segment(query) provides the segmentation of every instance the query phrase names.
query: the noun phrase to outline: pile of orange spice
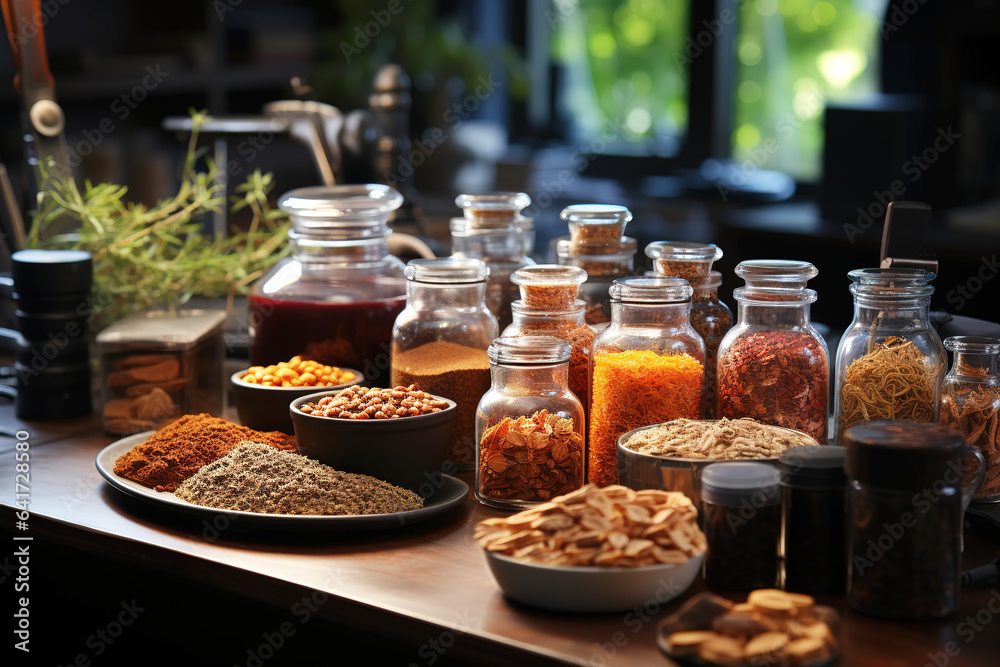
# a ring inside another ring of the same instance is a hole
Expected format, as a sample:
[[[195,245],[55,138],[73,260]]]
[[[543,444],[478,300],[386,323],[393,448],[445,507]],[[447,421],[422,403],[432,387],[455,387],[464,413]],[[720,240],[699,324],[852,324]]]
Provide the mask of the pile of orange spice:
[[[620,436],[633,429],[681,418],[700,419],[702,414],[704,379],[704,364],[686,353],[662,355],[652,350],[630,350],[617,352],[601,352],[594,355],[590,418],[587,481],[602,487],[618,483],[616,443]]]

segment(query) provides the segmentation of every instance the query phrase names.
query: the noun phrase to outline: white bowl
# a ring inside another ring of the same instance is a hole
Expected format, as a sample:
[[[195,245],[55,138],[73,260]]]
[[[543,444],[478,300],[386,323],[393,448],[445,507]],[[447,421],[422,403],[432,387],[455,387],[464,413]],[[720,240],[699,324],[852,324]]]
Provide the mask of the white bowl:
[[[516,601],[542,608],[566,612],[612,612],[629,610],[651,601],[663,604],[683,594],[700,574],[704,553],[697,554],[682,565],[660,564],[638,567],[548,566],[516,559],[484,550],[487,562],[499,586],[505,595]]]

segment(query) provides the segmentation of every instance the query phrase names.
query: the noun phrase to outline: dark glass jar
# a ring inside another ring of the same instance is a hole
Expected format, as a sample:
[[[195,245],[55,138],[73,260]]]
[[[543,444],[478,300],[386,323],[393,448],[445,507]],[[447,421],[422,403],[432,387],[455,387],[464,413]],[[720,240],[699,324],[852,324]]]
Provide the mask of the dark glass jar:
[[[386,387],[390,381],[390,347],[393,324],[407,302],[403,262],[388,253],[388,217],[404,200],[396,190],[383,185],[364,185],[323,186],[297,189],[284,195],[278,205],[291,216],[292,228],[288,233],[293,254],[276,265],[254,284],[248,298],[251,365],[267,365],[287,361],[297,355],[326,364],[359,369],[372,386]]]
[[[960,592],[961,552],[964,510],[983,480],[985,462],[980,450],[967,445],[961,433],[938,424],[907,421],[868,421],[845,430],[848,524],[847,599],[852,608],[862,613],[889,619],[932,619],[946,616],[956,611]]]
[[[776,586],[778,571],[778,547],[781,516],[779,474],[776,468],[765,463],[747,462],[721,462],[707,465],[701,474],[701,517],[708,548],[703,567],[704,580],[709,586],[743,591]]]
[[[778,466],[781,482],[781,532],[779,549],[780,567],[780,586],[786,590],[814,595],[842,595],[846,587],[845,493],[846,477],[844,471],[845,451],[843,447],[807,445],[786,449],[779,455]]]

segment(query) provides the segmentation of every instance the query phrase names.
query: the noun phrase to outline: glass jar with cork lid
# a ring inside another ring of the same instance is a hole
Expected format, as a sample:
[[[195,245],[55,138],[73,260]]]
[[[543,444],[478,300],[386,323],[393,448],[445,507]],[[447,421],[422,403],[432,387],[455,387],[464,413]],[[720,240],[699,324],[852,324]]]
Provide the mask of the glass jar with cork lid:
[[[935,422],[939,420],[941,387],[947,370],[947,355],[940,338],[930,322],[929,307],[934,288],[930,284],[935,274],[921,269],[897,268],[852,269],[848,274],[852,282],[850,290],[854,298],[854,319],[840,340],[836,357],[836,406],[838,442],[842,441],[843,433],[853,425],[865,421],[884,419]]]
[[[716,380],[717,352],[722,339],[732,325],[732,314],[728,306],[718,298],[718,289],[722,282],[721,273],[712,270],[713,263],[723,256],[722,250],[717,245],[689,242],[659,241],[648,244],[644,253],[652,259],[656,274],[686,279],[693,289],[691,322],[694,328],[704,340],[706,347],[706,418],[716,418]]]
[[[587,304],[586,322],[592,326],[611,322],[611,311],[609,289],[613,279],[633,275],[637,243],[635,239],[624,235],[625,226],[632,218],[631,212],[624,206],[604,204],[578,204],[567,207],[561,211],[560,218],[568,223],[570,236],[557,239],[556,251],[559,264],[579,267],[587,272],[588,280],[582,289],[581,297]]]
[[[581,268],[556,265],[537,265],[520,269],[511,276],[511,281],[520,288],[521,298],[511,304],[513,321],[503,332],[503,336],[542,335],[553,335],[570,343],[572,350],[569,366],[569,389],[582,401],[586,413],[590,385],[589,366],[590,349],[596,333],[585,322],[586,303],[578,298],[580,287],[587,279],[587,273]]]
[[[829,358],[825,341],[810,322],[809,307],[816,299],[816,291],[806,288],[807,281],[819,273],[811,263],[791,260],[750,260],[739,263],[735,271],[747,284],[735,290],[734,295],[738,303],[738,319],[720,343],[718,354],[716,415],[732,419],[751,417],[763,423],[802,431],[823,445],[827,442],[828,418]]]
[[[392,332],[391,386],[417,386],[420,390],[454,400],[457,405],[447,460],[458,470],[473,470],[475,461],[475,411],[479,401],[490,385],[488,346],[498,334],[497,320],[485,305],[486,282],[490,271],[480,259],[451,258],[447,259],[414,259],[405,268],[408,298],[406,307],[396,320]]]
[[[290,214],[292,225],[288,238],[293,252],[253,284],[248,299],[251,366],[267,366],[299,356],[326,364],[361,370],[367,382],[380,387],[389,383],[391,334],[393,323],[405,305],[406,287],[402,262],[388,252],[388,216],[404,202],[400,192],[381,184],[308,187],[287,192],[279,202],[280,208]]]
[[[517,298],[517,287],[510,282],[510,275],[518,269],[535,263],[530,256],[533,252],[535,235],[533,219],[520,213],[532,202],[526,193],[512,192],[484,194],[461,194],[456,199],[456,205],[463,209],[464,217],[452,219],[450,223],[453,256],[480,259],[491,269],[487,285],[486,304],[497,318],[501,331],[512,321],[510,303]]]
[[[618,483],[617,441],[626,431],[679,418],[701,419],[703,414],[705,345],[690,323],[692,288],[680,278],[634,276],[616,279],[610,289],[613,321],[596,336],[592,349],[589,426],[588,481],[601,486]]]
[[[477,458],[475,493],[481,503],[504,509],[520,509],[544,502],[581,487],[584,482],[584,424],[582,403],[568,388],[569,364],[571,349],[568,343],[553,336],[497,337],[489,347],[492,386],[479,403],[476,416]]]

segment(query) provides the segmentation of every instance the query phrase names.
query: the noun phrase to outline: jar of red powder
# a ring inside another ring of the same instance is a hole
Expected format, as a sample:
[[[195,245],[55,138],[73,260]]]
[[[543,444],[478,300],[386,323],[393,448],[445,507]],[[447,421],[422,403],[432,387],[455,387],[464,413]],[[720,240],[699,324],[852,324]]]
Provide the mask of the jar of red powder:
[[[830,372],[827,345],[810,321],[810,304],[816,300],[816,291],[806,288],[807,281],[819,273],[809,262],[786,260],[752,260],[739,263],[735,271],[747,283],[733,292],[738,304],[737,323],[725,336],[719,346],[717,366],[717,416],[732,419],[750,417],[763,423],[802,431],[823,444],[827,443],[829,378]]]

